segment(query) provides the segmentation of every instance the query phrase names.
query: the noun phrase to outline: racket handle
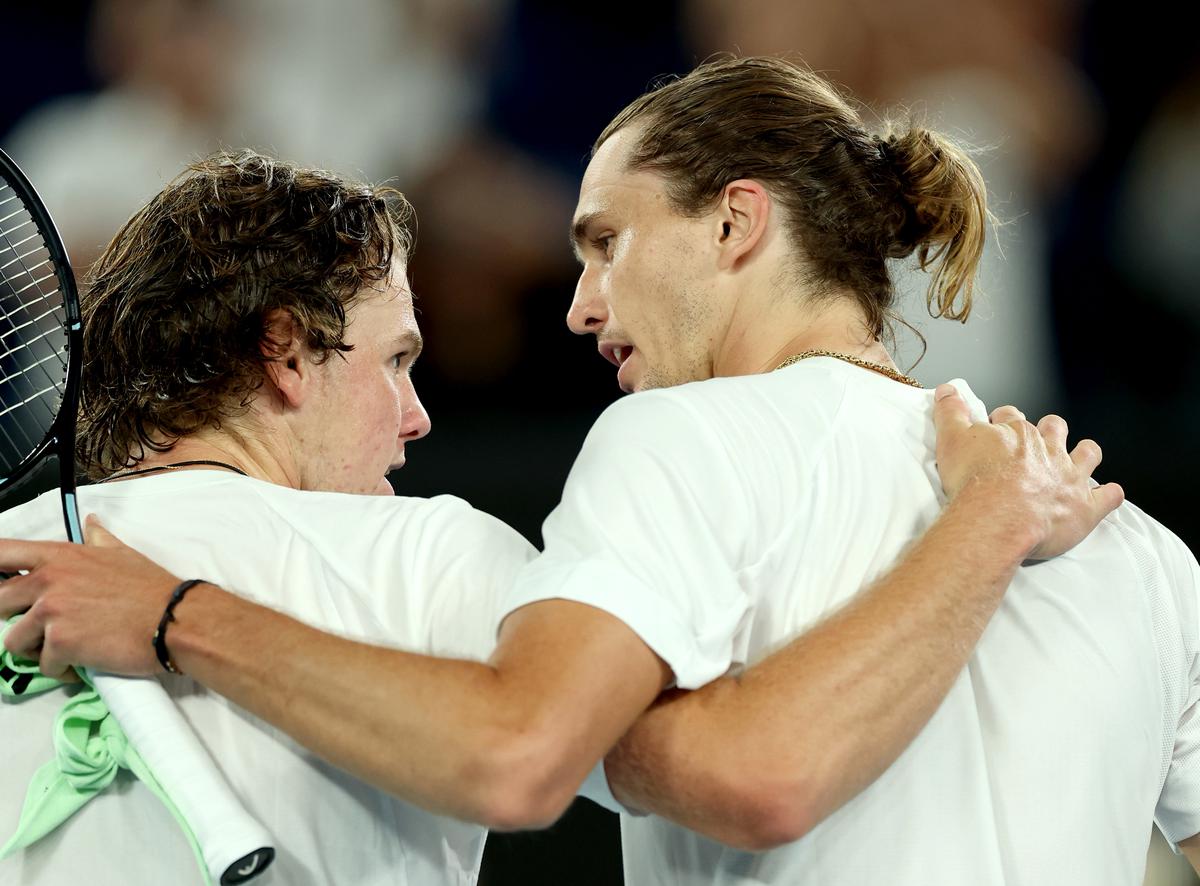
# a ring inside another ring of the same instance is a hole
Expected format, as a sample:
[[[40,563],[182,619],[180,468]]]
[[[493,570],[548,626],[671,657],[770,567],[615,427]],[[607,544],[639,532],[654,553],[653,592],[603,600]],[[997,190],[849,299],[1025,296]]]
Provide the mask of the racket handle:
[[[183,716],[160,683],[153,679],[127,678],[93,672],[94,685],[142,759],[192,831],[213,879],[224,886],[247,882],[268,868],[274,857],[273,839],[263,826],[246,811]]]

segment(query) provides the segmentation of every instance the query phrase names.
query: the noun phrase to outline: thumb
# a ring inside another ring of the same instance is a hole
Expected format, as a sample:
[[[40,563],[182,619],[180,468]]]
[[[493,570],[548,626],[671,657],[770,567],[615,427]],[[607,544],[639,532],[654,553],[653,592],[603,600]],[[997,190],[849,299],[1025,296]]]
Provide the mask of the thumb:
[[[84,534],[86,544],[96,547],[124,547],[123,542],[104,527],[98,518],[94,515],[88,515],[85,521]]]
[[[972,423],[972,419],[969,406],[955,387],[944,382],[935,389],[935,398],[933,419],[936,431],[939,436],[969,427]]]

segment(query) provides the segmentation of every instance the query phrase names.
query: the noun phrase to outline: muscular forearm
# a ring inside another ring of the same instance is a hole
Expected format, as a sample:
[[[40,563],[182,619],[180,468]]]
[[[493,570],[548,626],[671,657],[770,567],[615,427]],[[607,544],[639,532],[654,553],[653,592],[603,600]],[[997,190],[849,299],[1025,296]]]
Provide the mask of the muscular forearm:
[[[763,848],[796,839],[870,783],[893,762],[933,714],[965,664],[1017,567],[1036,542],[1018,513],[1007,517],[985,487],[966,489],[891,571],[822,623],[737,678],[724,678],[696,692],[667,694],[642,717],[608,757],[605,765],[617,796],[629,806],[657,813],[724,842],[748,848]]]
[[[590,711],[580,709],[579,679],[605,651],[595,646],[576,659],[560,653],[572,645],[585,651],[597,633],[580,626],[592,639],[574,638],[572,619],[556,619],[552,667],[515,655],[501,666],[431,658],[354,642],[323,633],[213,587],[202,587],[188,596],[168,634],[171,652],[182,670],[296,738],[302,744],[365,780],[429,809],[503,829],[546,826],[561,814],[588,770],[656,693],[662,679],[656,666],[644,687],[635,678],[631,690],[617,700],[618,719],[606,721],[599,697]],[[525,643],[536,643],[537,627],[525,636]]]
[[[502,829],[546,826],[567,807],[584,778],[670,680],[670,669],[625,623],[585,604],[553,599],[527,605],[506,617],[497,648],[488,664],[433,658],[355,642],[325,633],[204,583],[176,605],[165,643],[177,665],[187,674],[273,724],[325,758],[372,783],[427,808]],[[26,614],[4,637],[5,647],[25,657],[37,657],[45,674],[59,675],[74,663],[116,673],[144,675],[160,671],[148,642],[178,579],[92,523],[90,545],[0,540],[0,569],[26,569],[28,574],[0,583],[0,619],[18,611]]]
[[[476,821],[504,815],[492,805],[492,782],[500,770],[485,766],[506,753],[527,753],[510,740],[513,725],[504,721],[504,712],[521,708],[515,700],[506,697],[508,687],[495,669],[480,663],[431,659],[336,638],[213,587],[200,587],[181,605],[168,635],[172,656],[184,672],[288,733],[304,745],[365,780],[429,808]],[[481,757],[478,750],[488,742],[496,748],[495,756]],[[522,761],[506,760],[513,767]]]

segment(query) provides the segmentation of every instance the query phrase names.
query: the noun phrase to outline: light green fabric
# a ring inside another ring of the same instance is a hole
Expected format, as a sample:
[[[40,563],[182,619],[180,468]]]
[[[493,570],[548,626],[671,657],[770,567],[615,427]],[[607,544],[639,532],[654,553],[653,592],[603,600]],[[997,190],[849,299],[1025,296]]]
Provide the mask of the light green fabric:
[[[120,768],[127,768],[157,796],[180,825],[194,853],[205,883],[212,886],[213,881],[192,831],[127,738],[96,690],[85,677],[86,685],[68,700],[56,718],[51,736],[56,757],[37,770],[30,785],[16,832],[0,850],[0,859],[36,842],[63,823],[112,782]],[[17,658],[0,644],[0,697],[23,698],[64,686],[63,682],[41,675],[36,663]],[[0,641],[19,617],[15,615],[0,631]]]
[[[16,658],[0,644],[0,695],[7,697],[28,696],[35,695],[64,685],[59,681],[42,675],[36,662]],[[0,630],[1,639],[20,616],[12,616]]]

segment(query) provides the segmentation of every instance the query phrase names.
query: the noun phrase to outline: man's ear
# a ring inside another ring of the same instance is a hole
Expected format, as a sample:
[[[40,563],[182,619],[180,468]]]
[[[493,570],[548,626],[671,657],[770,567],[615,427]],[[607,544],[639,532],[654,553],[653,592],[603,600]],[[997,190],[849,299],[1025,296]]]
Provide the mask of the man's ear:
[[[276,308],[264,317],[261,351],[266,360],[264,367],[266,379],[275,390],[284,408],[299,408],[307,398],[311,384],[314,369],[306,344],[300,340],[297,325],[290,312]]]
[[[721,228],[718,232],[719,266],[722,270],[737,269],[764,241],[771,210],[771,197],[762,184],[754,180],[740,179],[727,184],[722,193],[716,212],[716,219]]]

